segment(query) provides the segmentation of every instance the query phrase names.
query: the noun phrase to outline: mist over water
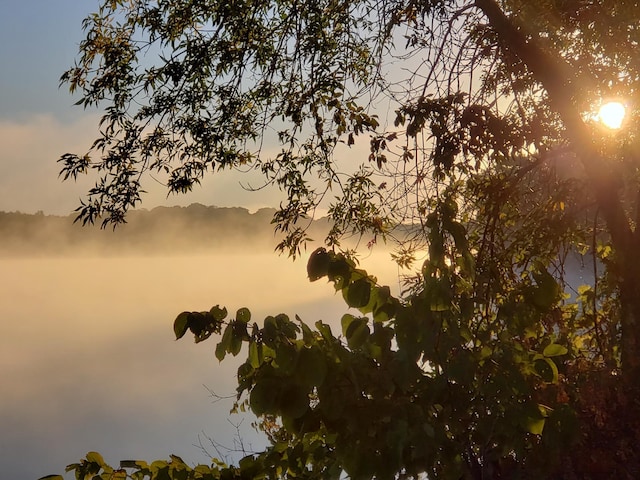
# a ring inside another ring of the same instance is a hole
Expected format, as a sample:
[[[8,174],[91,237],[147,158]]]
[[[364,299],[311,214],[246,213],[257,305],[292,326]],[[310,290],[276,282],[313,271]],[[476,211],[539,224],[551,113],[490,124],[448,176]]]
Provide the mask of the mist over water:
[[[324,279],[311,284],[306,277],[306,257],[294,262],[267,249],[248,248],[243,254],[242,249],[194,255],[109,256],[0,258],[3,277],[0,293],[1,331],[0,340],[0,381],[3,389],[0,404],[0,462],[3,478],[34,479],[47,474],[63,473],[65,465],[76,462],[89,451],[98,450],[114,465],[122,459],[159,459],[175,453],[190,463],[210,461],[196,444],[206,435],[225,445],[233,446],[238,421],[245,447],[260,448],[265,442],[250,426],[253,417],[228,416],[233,400],[214,402],[208,389],[222,396],[235,393],[235,372],[244,352],[219,364],[214,355],[215,338],[197,345],[187,336],[176,342],[171,328],[174,317],[183,310],[205,310],[216,304],[227,307],[231,315],[242,306],[250,308],[256,321],[277,313],[298,314],[311,325],[319,319],[332,324],[338,334],[340,317],[348,310],[342,299]],[[379,275],[397,283],[397,275],[386,254],[377,253],[365,260],[363,265]]]
[[[275,240],[268,210],[251,215],[244,209],[213,209],[199,205],[181,209],[164,209],[139,214],[124,230],[70,229],[72,218],[0,214],[0,365],[0,478],[32,480],[48,474],[62,474],[66,465],[76,462],[89,451],[99,451],[112,466],[124,459],[156,460],[177,454],[190,464],[208,463],[211,459],[198,445],[201,441],[211,455],[218,455],[206,437],[233,448],[239,434],[247,451],[262,449],[266,440],[251,427],[252,416],[229,415],[234,399],[218,401],[210,393],[232,397],[236,388],[235,373],[246,352],[219,363],[214,355],[215,337],[196,346],[189,334],[175,342],[171,324],[180,311],[208,310],[216,303],[227,308],[232,318],[236,309],[248,306],[259,325],[266,315],[297,314],[310,325],[321,319],[339,333],[341,316],[349,311],[342,298],[325,279],[310,283],[306,274],[306,262],[313,247],[295,262],[274,252]],[[360,265],[398,296],[402,273],[390,259],[389,251],[377,245],[372,253],[363,252]],[[571,260],[565,279],[575,288],[590,278],[579,259]],[[225,460],[237,461],[242,454],[221,450]]]

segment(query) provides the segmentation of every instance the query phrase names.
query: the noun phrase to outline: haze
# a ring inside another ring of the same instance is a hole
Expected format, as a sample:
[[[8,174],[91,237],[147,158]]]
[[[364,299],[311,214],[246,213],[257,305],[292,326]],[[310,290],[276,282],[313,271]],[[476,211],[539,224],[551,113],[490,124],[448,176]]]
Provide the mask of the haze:
[[[273,253],[274,238],[265,217],[239,209],[211,209],[198,204],[187,209],[168,209],[155,211],[164,222],[166,238],[149,237],[146,249],[123,241],[102,257],[104,244],[118,244],[116,238],[127,236],[127,229],[115,231],[83,230],[94,244],[64,253],[52,249],[64,229],[70,227],[71,217],[59,219],[39,215],[12,217],[15,230],[21,221],[35,225],[58,222],[61,230],[47,229],[48,250],[33,250],[34,233],[20,241],[4,233],[0,245],[0,268],[3,272],[0,306],[3,321],[0,339],[0,377],[4,390],[0,403],[1,459],[3,477],[21,480],[64,471],[65,466],[80,459],[87,451],[98,450],[111,462],[132,458],[151,460],[177,454],[192,463],[210,461],[197,445],[201,440],[214,455],[208,437],[232,448],[237,440],[236,424],[241,422],[240,433],[246,449],[257,448],[264,442],[250,426],[252,418],[229,417],[232,399],[216,402],[209,390],[221,396],[233,395],[238,359],[219,364],[213,355],[215,340],[196,345],[188,338],[175,342],[171,322],[181,310],[205,310],[218,303],[233,312],[246,305],[260,322],[267,314],[298,314],[310,324],[320,319],[332,323],[339,332],[339,319],[347,310],[340,296],[334,295],[332,286],[324,281],[310,283],[306,278],[306,258],[295,262]],[[212,247],[203,242],[200,249],[176,241],[182,234],[204,239],[203,231],[184,219],[195,211],[213,217],[218,214],[232,219],[227,228],[220,228],[232,241]],[[378,264],[388,264],[386,275],[397,291],[397,273],[381,250],[362,262],[365,268]],[[260,238],[243,237],[232,229],[247,217]],[[136,218],[153,232],[154,210]],[[167,212],[183,219],[180,228],[168,223]],[[10,239],[12,245],[23,245],[19,253],[6,246]],[[133,221],[128,232],[140,231],[140,225]],[[226,452],[232,460],[239,454]]]

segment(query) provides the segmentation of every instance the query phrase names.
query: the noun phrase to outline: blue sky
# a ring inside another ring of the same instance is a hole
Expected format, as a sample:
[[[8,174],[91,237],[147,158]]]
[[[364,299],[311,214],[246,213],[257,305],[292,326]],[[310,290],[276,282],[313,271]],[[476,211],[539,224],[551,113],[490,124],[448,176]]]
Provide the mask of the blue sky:
[[[97,9],[98,2],[91,0],[0,0],[0,211],[19,211],[27,213],[69,214],[79,203],[79,199],[96,179],[84,179],[77,184],[63,183],[58,179],[57,159],[65,152],[85,153],[96,135],[99,111],[86,111],[74,104],[74,99],[64,87],[59,88],[59,78],[66,69],[72,66],[82,37],[81,20]],[[280,194],[273,190],[247,192],[241,188],[240,182],[247,183],[246,175],[235,173],[207,177],[202,187],[186,196],[174,196],[167,198],[165,189],[151,181],[143,186],[149,192],[143,199],[142,207],[149,208],[159,205],[187,205],[194,202],[220,206],[244,206],[252,210],[267,206],[277,206],[280,201]]]
[[[66,67],[71,65],[82,35],[81,21],[98,3],[90,0],[28,0],[19,2],[8,0],[0,0],[0,58],[2,67],[0,71],[0,117],[4,120],[28,119],[32,115],[47,113],[54,115],[57,119],[69,121],[81,112],[77,109],[73,110],[70,106],[73,102],[63,89],[58,90],[58,79]]]

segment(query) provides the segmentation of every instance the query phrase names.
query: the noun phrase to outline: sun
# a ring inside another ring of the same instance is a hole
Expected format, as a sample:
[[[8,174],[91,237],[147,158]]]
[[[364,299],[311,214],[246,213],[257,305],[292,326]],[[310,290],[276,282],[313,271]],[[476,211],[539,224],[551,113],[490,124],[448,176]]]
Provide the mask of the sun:
[[[615,130],[621,128],[623,122],[625,117],[626,111],[624,104],[617,101],[611,101],[603,104],[600,108],[596,117],[598,121],[608,128]]]

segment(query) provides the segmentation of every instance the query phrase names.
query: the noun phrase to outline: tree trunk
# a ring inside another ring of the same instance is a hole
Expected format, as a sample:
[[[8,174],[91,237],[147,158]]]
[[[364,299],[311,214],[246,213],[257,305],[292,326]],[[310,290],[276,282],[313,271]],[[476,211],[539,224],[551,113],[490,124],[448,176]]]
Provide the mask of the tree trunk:
[[[523,61],[548,93],[552,106],[562,118],[568,138],[584,166],[587,177],[594,190],[598,205],[603,214],[611,238],[620,272],[620,286],[622,314],[620,321],[622,332],[621,350],[623,383],[629,395],[640,394],[640,257],[640,242],[637,233],[632,230],[618,193],[611,169],[594,144],[589,130],[571,100],[575,89],[579,89],[581,82],[573,76],[571,67],[558,55],[543,49],[532,35],[527,35],[525,25],[516,25],[505,14],[495,0],[476,0],[475,4],[486,16],[505,48],[509,49]]]

